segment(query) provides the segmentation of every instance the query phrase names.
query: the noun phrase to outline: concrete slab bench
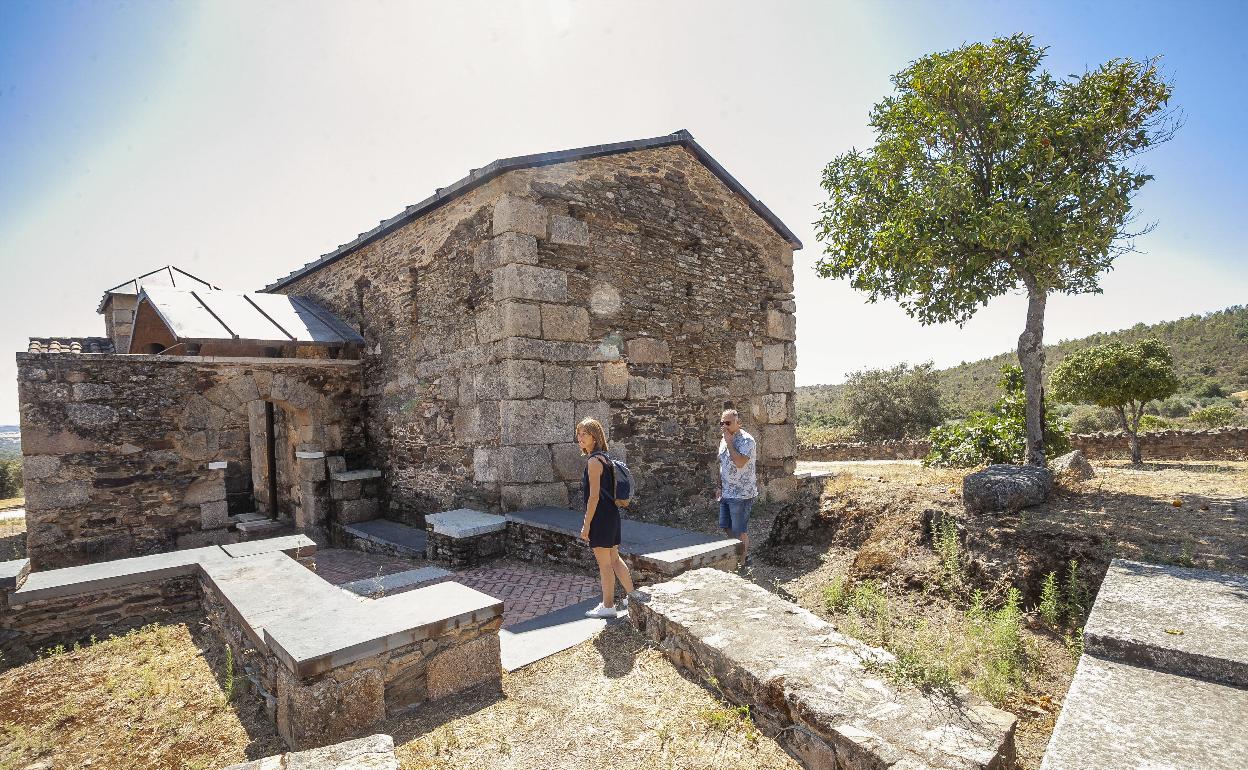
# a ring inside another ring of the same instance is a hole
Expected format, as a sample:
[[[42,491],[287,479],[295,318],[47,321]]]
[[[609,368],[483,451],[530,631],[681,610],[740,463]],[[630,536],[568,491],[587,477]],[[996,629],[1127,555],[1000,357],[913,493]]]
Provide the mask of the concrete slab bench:
[[[443,562],[454,568],[464,568],[474,566],[504,553],[506,546],[506,519],[502,516],[464,508],[426,516],[426,556],[431,560]]]
[[[671,578],[688,570],[708,567],[731,571],[735,570],[743,552],[741,541],[648,523],[624,519],[622,523],[620,554],[641,583]],[[541,507],[506,514],[508,532],[507,551],[510,556],[536,562],[557,561],[576,563],[591,567],[595,564],[590,547],[579,538],[583,516],[582,512],[559,508]]]
[[[1225,770],[1243,767],[1248,747],[1248,636],[1248,576],[1114,559],[1106,573],[1084,631],[1084,651],[1047,748],[1041,770],[1071,770],[1088,767],[1122,770],[1144,767]]]
[[[427,531],[396,522],[379,518],[340,526],[340,535],[344,546],[365,552],[407,559],[425,559],[427,542]]]
[[[879,669],[895,661],[891,654],[838,633],[831,624],[732,573],[701,568],[638,592],[630,603],[631,620],[677,665],[702,681],[714,677],[718,690],[733,703],[750,706],[754,721],[809,768],[920,768],[1001,770],[1013,766],[1015,718],[960,687],[954,695],[926,694],[915,688],[890,683]]]

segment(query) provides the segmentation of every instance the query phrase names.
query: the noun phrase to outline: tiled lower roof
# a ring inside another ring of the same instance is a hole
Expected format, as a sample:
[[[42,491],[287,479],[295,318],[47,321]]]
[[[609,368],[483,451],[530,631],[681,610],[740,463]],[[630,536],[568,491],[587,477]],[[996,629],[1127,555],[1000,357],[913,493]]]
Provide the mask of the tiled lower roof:
[[[28,353],[85,353],[110,354],[115,352],[113,341],[106,337],[57,337],[39,338],[33,337],[29,339]]]

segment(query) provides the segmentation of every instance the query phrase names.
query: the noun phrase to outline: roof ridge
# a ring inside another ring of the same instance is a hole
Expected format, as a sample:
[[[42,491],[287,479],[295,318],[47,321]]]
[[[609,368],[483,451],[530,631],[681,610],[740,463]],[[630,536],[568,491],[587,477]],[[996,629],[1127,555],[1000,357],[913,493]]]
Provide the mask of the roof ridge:
[[[407,206],[400,212],[346,243],[265,286],[260,292],[272,292],[339,259],[424,214],[506,172],[647,149],[677,145],[683,146],[727,186],[742,198],[749,207],[796,249],[802,248],[802,242],[769,208],[756,198],[703,148],[699,145],[687,129],[679,129],[670,135],[499,159],[480,168],[471,170],[469,174],[446,187],[436,189],[433,195],[418,203]]]

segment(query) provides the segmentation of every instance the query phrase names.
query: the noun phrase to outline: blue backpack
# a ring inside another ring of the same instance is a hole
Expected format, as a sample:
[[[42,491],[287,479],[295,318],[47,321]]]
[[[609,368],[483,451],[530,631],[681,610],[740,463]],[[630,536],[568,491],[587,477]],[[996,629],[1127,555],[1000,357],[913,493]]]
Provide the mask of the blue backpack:
[[[599,451],[593,454],[602,455],[607,461],[612,469],[614,482],[613,489],[607,489],[608,496],[616,503],[617,507],[624,508],[630,505],[633,488],[633,480],[631,472],[623,461],[612,459],[608,453]]]

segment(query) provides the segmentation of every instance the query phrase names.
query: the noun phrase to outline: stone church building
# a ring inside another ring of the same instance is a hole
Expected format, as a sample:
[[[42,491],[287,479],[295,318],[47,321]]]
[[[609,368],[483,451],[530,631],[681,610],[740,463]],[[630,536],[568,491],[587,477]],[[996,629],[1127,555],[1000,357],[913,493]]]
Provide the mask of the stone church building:
[[[256,293],[229,291],[170,267],[110,289],[101,303],[106,338],[35,338],[18,359],[31,567],[43,569],[221,541],[241,518],[263,517],[332,536],[336,524],[379,516],[419,525],[425,514],[464,506],[494,511],[579,504],[583,461],[573,440],[575,423],[596,416],[638,480],[637,518],[671,507],[710,504],[720,410],[732,404],[759,442],[759,480],[772,498],[786,498],[795,484],[793,251],[802,245],[786,226],[701,148],[686,131],[662,137],[495,161]]]

